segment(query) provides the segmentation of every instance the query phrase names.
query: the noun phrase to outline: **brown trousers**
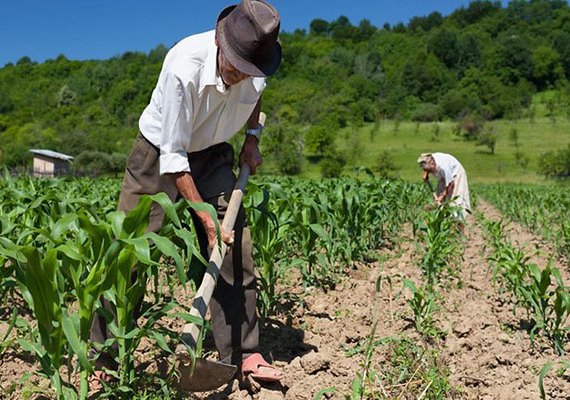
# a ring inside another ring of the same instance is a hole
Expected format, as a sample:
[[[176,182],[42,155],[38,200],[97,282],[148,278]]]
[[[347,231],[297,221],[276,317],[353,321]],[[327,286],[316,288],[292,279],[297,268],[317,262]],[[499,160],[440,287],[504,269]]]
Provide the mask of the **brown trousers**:
[[[229,253],[225,256],[217,283],[210,304],[211,319],[215,343],[220,355],[220,359],[228,363],[239,364],[244,357],[256,351],[259,343],[259,335],[256,308],[256,286],[251,236],[242,206],[235,224],[235,241]],[[217,211],[220,224],[226,210],[236,179],[233,173],[234,153],[232,146],[226,143],[222,143],[201,151],[188,154],[192,177],[203,200],[211,204]],[[165,192],[174,202],[178,197],[178,191],[169,177],[159,175],[159,151],[139,133],[128,160],[120,194],[118,210],[127,211],[135,207],[141,195]],[[104,318],[96,315],[91,329],[91,340],[102,344],[109,336]],[[162,208],[156,202],[152,207],[148,231],[158,232],[162,226],[164,215]],[[207,238],[204,228],[193,214],[194,223],[202,253],[207,260]],[[108,355],[100,354],[100,364],[109,368],[113,366]],[[103,301],[105,308],[110,309],[108,302]]]

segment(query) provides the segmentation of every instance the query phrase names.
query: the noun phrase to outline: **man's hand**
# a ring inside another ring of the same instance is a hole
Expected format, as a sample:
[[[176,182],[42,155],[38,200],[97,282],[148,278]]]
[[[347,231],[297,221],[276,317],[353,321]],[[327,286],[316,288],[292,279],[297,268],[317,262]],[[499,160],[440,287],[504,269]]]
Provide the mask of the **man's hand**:
[[[250,135],[246,135],[246,136],[240,155],[240,165],[245,162],[249,165],[251,175],[255,174],[258,167],[262,162],[262,158],[259,150],[258,143],[258,139]]]
[[[429,179],[429,172],[424,170],[423,177],[422,176],[423,181],[428,181]]]
[[[200,218],[206,230],[207,235],[208,239],[208,246],[210,250],[214,249],[218,241],[218,237],[216,233],[216,229],[215,224],[211,217],[208,213],[208,218],[202,219],[202,215]],[[235,239],[235,231],[228,232],[224,231],[220,225],[221,238],[223,242],[227,244],[228,246],[233,244]]]
[[[186,199],[192,202],[198,203],[203,201],[197,189],[191,173],[187,172],[181,172],[179,173],[169,174],[180,194]],[[201,222],[206,232],[210,249],[213,249],[217,244],[218,238],[216,232],[216,228],[215,223],[211,215],[206,211],[196,211],[196,214]],[[221,237],[223,242],[229,245],[233,244],[234,240],[234,231],[228,232],[223,231],[220,225]]]

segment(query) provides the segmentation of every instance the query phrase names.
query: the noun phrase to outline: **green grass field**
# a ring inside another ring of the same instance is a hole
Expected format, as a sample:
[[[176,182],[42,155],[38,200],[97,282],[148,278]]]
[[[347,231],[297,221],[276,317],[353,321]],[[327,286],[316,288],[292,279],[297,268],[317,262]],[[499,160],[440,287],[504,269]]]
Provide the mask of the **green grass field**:
[[[357,131],[347,133],[340,147],[346,146],[350,155],[351,148],[358,147],[353,159],[354,165],[373,167],[378,164],[378,159],[385,150],[391,153],[398,168],[397,175],[404,180],[419,179],[420,173],[416,161],[419,154],[423,152],[444,152],[452,154],[460,160],[466,169],[471,182],[487,183],[496,182],[544,182],[544,178],[536,173],[539,156],[545,152],[566,147],[570,142],[570,123],[567,119],[559,120],[554,124],[548,118],[541,118],[532,123],[525,121],[514,122],[510,121],[500,121],[487,123],[486,127],[492,126],[498,137],[494,155],[487,147],[477,145],[473,142],[468,142],[453,134],[452,130],[456,123],[447,122],[439,123],[420,124],[405,122],[396,127],[396,122],[390,121],[379,125],[374,132],[374,126],[366,126]],[[517,162],[517,149],[510,138],[513,128],[518,132],[519,153],[527,160],[527,164]]]
[[[453,134],[454,122],[424,123],[386,121],[379,124],[368,124],[358,129],[348,128],[340,133],[336,143],[339,149],[344,149],[350,156],[345,171],[350,174],[354,167],[362,166],[374,169],[384,151],[390,152],[397,167],[396,176],[405,180],[418,180],[421,174],[416,162],[418,155],[423,152],[445,152],[456,156],[464,166],[472,183],[518,182],[523,183],[535,183],[546,182],[545,178],[537,173],[538,158],[547,151],[560,149],[570,144],[570,120],[558,117],[554,123],[550,118],[542,117],[531,123],[527,120],[511,121],[504,120],[485,123],[485,129],[492,127],[498,137],[494,155],[487,147],[477,146],[475,142],[468,142]],[[320,177],[320,164],[305,161],[303,168],[303,177]],[[517,159],[517,148],[513,143],[512,132],[516,128],[519,143],[518,151],[522,156]]]

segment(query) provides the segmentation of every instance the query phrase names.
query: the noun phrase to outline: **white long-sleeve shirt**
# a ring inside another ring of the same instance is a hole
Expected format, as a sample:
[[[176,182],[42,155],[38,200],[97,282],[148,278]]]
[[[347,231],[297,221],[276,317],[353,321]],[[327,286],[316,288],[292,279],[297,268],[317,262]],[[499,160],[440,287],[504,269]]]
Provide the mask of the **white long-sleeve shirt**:
[[[160,174],[190,171],[187,153],[203,150],[213,145],[227,141],[242,128],[251,114],[265,87],[265,78],[248,78],[235,85],[226,88],[217,71],[217,47],[215,43],[215,30],[185,38],[174,46],[166,55],[158,81],[148,105],[143,112],[139,120],[139,128],[144,137],[160,149]]]
[[[438,194],[441,194],[452,181],[455,183],[453,192],[450,196],[450,198],[455,198],[454,203],[455,204],[463,208],[463,217],[466,218],[466,210],[471,210],[470,201],[470,196],[466,172],[460,162],[452,155],[444,153],[432,153],[436,166],[436,170],[435,175],[438,181]]]

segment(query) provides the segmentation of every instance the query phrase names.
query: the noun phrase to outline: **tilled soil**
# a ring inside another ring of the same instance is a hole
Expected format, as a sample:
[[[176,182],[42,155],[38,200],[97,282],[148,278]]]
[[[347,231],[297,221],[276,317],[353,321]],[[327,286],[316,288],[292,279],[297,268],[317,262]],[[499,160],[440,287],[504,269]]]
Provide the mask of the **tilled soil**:
[[[426,339],[417,333],[411,322],[412,313],[407,302],[410,294],[402,289],[402,279],[407,278],[419,283],[423,280],[419,267],[420,249],[408,227],[396,248],[381,250],[378,262],[356,265],[333,290],[325,291],[315,288],[303,288],[298,277],[292,275],[278,288],[292,300],[284,303],[281,311],[263,326],[262,333],[263,353],[286,372],[286,376],[281,383],[241,386],[236,379],[216,392],[188,395],[192,399],[275,400],[279,399],[310,400],[326,388],[335,388],[334,392],[325,393],[323,398],[343,399],[351,394],[353,383],[365,364],[365,352],[360,350],[373,332],[376,340],[399,337],[405,337],[422,347],[436,351],[441,374],[448,372],[451,389],[445,398],[468,399],[539,399],[538,372],[547,362],[568,359],[556,356],[546,341],[538,341],[533,348],[529,339],[528,322],[522,309],[515,316],[510,299],[493,284],[487,256],[490,250],[486,242],[479,218],[471,218],[467,227],[467,237],[463,239],[463,258],[452,267],[456,275],[438,289],[441,293],[440,306],[435,315],[435,325],[441,333],[439,337]],[[35,387],[48,387],[47,382],[38,378],[19,385],[18,380],[25,373],[38,367],[31,358],[9,349],[0,357],[0,398],[35,398],[24,393]],[[538,265],[545,266],[553,251],[549,245],[512,222],[507,227],[510,241],[523,247]],[[558,376],[554,368],[545,379],[546,396],[551,399],[570,399],[570,375]],[[390,360],[387,346],[376,345],[372,354],[370,369],[379,372],[384,371]],[[409,384],[398,392],[401,399],[418,399],[425,388]],[[481,200],[477,209],[487,219],[501,219],[500,212]],[[138,356],[149,372],[154,369],[150,349],[146,343]],[[569,270],[567,262],[558,262],[557,266],[568,280]],[[3,321],[0,325],[0,336],[7,326]],[[395,391],[385,390],[386,398],[397,398],[389,395]]]

